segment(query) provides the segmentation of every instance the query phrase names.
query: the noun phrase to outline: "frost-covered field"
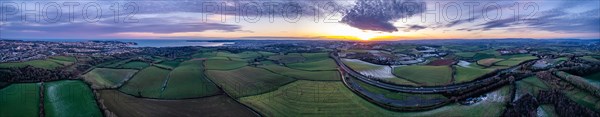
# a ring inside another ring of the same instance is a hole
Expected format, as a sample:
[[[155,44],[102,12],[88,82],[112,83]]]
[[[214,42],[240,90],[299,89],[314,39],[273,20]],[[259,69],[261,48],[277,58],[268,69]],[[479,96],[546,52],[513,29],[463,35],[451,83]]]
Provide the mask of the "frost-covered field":
[[[398,78],[392,74],[392,70],[394,70],[389,66],[380,65],[374,64],[360,60],[356,59],[343,59],[343,61],[347,63],[352,63],[348,65],[354,70],[355,70],[361,74],[367,76],[371,76],[371,77],[384,79],[391,78]],[[361,66],[356,66],[359,65]]]
[[[462,67],[468,68],[472,67],[469,65],[472,63],[465,61],[461,60],[456,64]]]

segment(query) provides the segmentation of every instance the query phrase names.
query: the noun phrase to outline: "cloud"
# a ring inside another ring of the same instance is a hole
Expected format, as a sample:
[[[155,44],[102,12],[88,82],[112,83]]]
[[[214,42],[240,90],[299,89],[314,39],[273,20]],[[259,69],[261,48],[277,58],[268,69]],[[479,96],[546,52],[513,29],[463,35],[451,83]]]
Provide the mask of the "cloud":
[[[415,1],[389,0],[358,0],[353,8],[349,10],[346,14],[342,19],[341,22],[360,29],[367,30],[379,31],[388,32],[394,32],[399,30],[394,26],[392,22],[401,18],[406,18],[416,14],[422,13],[424,11],[420,3]]]
[[[426,26],[415,25],[411,25],[403,30],[406,32],[415,31],[427,28]]]

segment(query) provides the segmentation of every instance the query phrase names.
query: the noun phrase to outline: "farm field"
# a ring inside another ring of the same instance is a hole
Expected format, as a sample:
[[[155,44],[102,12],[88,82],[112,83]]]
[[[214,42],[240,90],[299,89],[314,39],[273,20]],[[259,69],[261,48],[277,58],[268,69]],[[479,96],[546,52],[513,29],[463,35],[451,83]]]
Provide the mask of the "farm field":
[[[299,53],[290,53],[286,55],[273,55],[268,57],[267,59],[280,62],[281,63],[287,64],[301,62],[306,60],[306,58],[305,58]]]
[[[119,90],[131,95],[134,95],[144,97],[158,98],[161,96],[161,92],[163,88],[164,82],[169,74],[169,71],[157,67],[151,66],[140,71],[131,79],[126,83],[128,84],[123,85]]]
[[[23,116],[26,117],[39,117],[40,90],[39,86],[40,87],[39,83],[19,83],[17,84],[12,84],[4,88],[0,89],[0,116],[5,117]]]
[[[308,71],[293,69],[286,67],[274,64],[265,64],[267,65],[262,65],[258,67],[263,68],[273,72],[274,73],[293,78],[297,79],[308,80],[313,80],[332,81],[336,81],[340,79],[340,76],[338,71],[337,70],[333,71]]]
[[[288,83],[294,81],[294,79],[273,73],[263,69],[252,67],[245,67],[237,69],[225,71],[215,70],[208,70],[205,72],[207,76],[229,94],[235,98],[240,97],[259,94],[275,90],[279,87]]]
[[[285,66],[296,69],[305,70],[337,70],[337,65],[334,60],[330,59],[322,59],[324,60],[320,60],[312,62],[304,62],[289,64]]]
[[[122,65],[118,66],[119,68],[130,69],[137,69],[139,70],[147,67],[151,65],[145,62],[137,61],[131,61],[129,62],[128,62]]]
[[[516,82],[517,91],[515,94],[517,95],[514,97],[519,97],[524,95],[528,93],[534,96],[537,96],[540,89],[541,90],[546,90],[550,89],[545,83],[538,78],[536,77],[529,77],[527,78],[526,78]]]
[[[596,86],[600,86],[600,72],[596,73],[582,77],[589,81],[593,84],[598,85]]]
[[[484,59],[477,61],[477,64],[487,67],[489,67],[500,61],[504,60],[505,59],[493,58],[487,58],[489,59]]]
[[[207,61],[206,59],[204,63],[207,70],[228,70],[240,68],[247,65],[248,63],[245,61],[231,60],[213,59],[208,59]]]
[[[496,65],[503,66],[514,66],[519,64],[525,61],[535,59],[538,57],[531,56],[527,56],[525,57],[520,57],[512,58],[496,63]]]
[[[450,67],[446,66],[426,66],[415,65],[411,66],[406,66],[396,67],[394,70],[393,74],[398,77],[408,79],[408,80],[416,82],[420,84],[428,86],[437,85],[442,85],[446,84],[450,82],[452,78],[452,70]],[[429,71],[427,72],[421,72],[423,71]]]
[[[243,97],[238,100],[243,103],[258,111],[266,116],[292,116],[296,115],[313,116],[363,116],[384,115],[384,110],[362,99],[349,90],[340,82],[324,82],[299,80],[279,88],[280,89],[263,94],[253,96]]]
[[[115,88],[120,86],[127,80],[133,76],[138,70],[130,69],[120,69],[100,68],[96,68],[91,71],[83,75],[84,80],[90,82],[92,86],[91,87],[95,89],[110,88]]]
[[[44,84],[44,110],[45,116],[53,117],[76,116],[98,117],[102,116],[102,113],[96,103],[97,103],[91,90],[86,84],[80,81],[70,80],[65,80],[61,81],[48,82]]]
[[[572,90],[568,90],[564,92],[567,97],[568,97],[575,102],[585,107],[589,108],[593,110],[600,110],[600,98],[595,96],[594,96],[587,91],[577,88],[573,88]]]
[[[100,96],[108,110],[118,116],[132,117],[136,116],[153,117],[189,116],[192,115],[215,116],[257,116],[250,110],[225,95],[219,95],[201,98],[194,99],[172,100],[165,100],[145,99],[137,98],[127,95],[115,90],[99,90]]]
[[[64,66],[60,63],[56,62],[52,60],[47,59],[45,60],[35,60],[23,62],[9,63],[2,63],[0,64],[0,68],[19,68],[28,66],[32,66],[37,68],[48,69],[54,69]]]
[[[454,76],[455,80],[454,82],[457,83],[466,82],[471,81],[477,78],[493,71],[495,70],[493,69],[485,69],[469,67],[464,67],[455,65],[454,67],[456,71]]]
[[[371,76],[375,78],[379,78],[382,80],[396,84],[407,85],[416,85],[415,83],[404,79],[399,78],[392,74],[393,70],[393,69],[387,66],[379,65],[374,64],[359,60],[355,59],[342,59],[342,62],[353,70],[354,70],[365,76]]]
[[[174,69],[170,72],[170,76],[167,82],[166,87],[162,93],[161,98],[168,99],[178,99],[199,97],[203,97],[213,95],[215,95],[220,92],[217,86],[208,80],[203,73],[202,60],[191,60],[187,61],[181,63],[178,67]]]
[[[178,65],[182,62],[181,61],[173,60],[166,60],[168,61],[163,61],[158,64],[162,65],[167,66],[171,68],[176,68],[174,67],[180,66]]]

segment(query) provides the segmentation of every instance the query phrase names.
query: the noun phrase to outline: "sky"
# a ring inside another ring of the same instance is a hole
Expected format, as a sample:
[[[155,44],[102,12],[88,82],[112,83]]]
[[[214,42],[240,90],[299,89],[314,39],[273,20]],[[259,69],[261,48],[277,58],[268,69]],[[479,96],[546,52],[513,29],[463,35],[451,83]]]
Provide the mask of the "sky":
[[[446,0],[217,0],[143,0],[93,1],[65,0],[61,1],[3,0],[0,4],[0,38],[5,39],[211,39],[305,39],[380,40],[444,39],[486,39],[509,38],[562,39],[564,38],[593,39],[600,39],[600,0],[499,0],[460,0],[456,1]]]

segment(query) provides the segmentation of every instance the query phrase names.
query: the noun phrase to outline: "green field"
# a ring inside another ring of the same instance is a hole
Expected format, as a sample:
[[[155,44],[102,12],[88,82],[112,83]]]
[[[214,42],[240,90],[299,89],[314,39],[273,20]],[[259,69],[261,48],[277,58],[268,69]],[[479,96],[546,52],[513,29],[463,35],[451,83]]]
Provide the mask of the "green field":
[[[290,53],[286,55],[277,55],[269,56],[268,59],[270,60],[277,61],[281,63],[287,64],[301,62],[306,60],[306,58],[304,58],[301,54],[297,53]]]
[[[266,116],[296,116],[300,115],[305,116],[370,116],[385,115],[382,109],[362,99],[349,90],[340,82],[329,82],[307,81],[300,80],[281,87],[277,90],[267,93],[259,95],[240,98],[239,101],[258,111]]]
[[[526,94],[527,93],[534,95],[532,96],[537,96],[539,91],[542,90],[549,90],[550,88],[542,81],[539,78],[535,77],[529,77],[522,80],[518,81],[517,81],[516,85],[517,89],[517,96],[521,96]],[[519,95],[520,94],[522,95]]]
[[[163,65],[170,67],[170,68],[174,68],[178,66],[180,66],[178,65],[182,62],[181,61],[173,60],[166,60],[168,61],[163,61],[158,64]]]
[[[78,60],[74,57],[66,56],[54,56],[49,58],[62,61],[71,62],[75,62]]]
[[[475,60],[479,60],[488,58],[492,58],[497,57],[493,54],[481,53],[476,53],[472,58]]]
[[[232,60],[213,59],[212,59],[209,59],[204,62],[206,69],[211,70],[228,70],[240,68],[247,65],[248,64],[246,61]]]
[[[600,62],[600,60],[597,59],[591,56],[582,56],[584,57],[579,57],[582,59],[587,61],[596,62]]]
[[[192,60],[183,62],[176,68],[171,71],[171,75],[168,80],[165,90],[162,93],[162,98],[173,99],[177,99],[199,97],[203,97],[218,94],[219,90],[216,85],[209,81],[202,72],[203,68],[201,60]]]
[[[493,69],[484,69],[469,67],[463,67],[455,65],[456,66],[452,66],[456,68],[454,79],[455,77],[455,83],[458,83],[471,81],[477,78],[493,71],[495,70]]]
[[[215,54],[217,53],[212,51],[210,52],[203,52],[197,53],[192,55],[192,58],[208,58],[218,56]]]
[[[472,52],[458,52],[460,53],[456,53],[454,54],[460,57],[469,58],[475,56],[476,53]]]
[[[263,69],[251,67],[245,67],[237,69],[226,71],[214,70],[210,70],[206,71],[207,76],[218,85],[222,87],[228,94],[236,98],[246,96],[259,94],[275,90],[279,87],[290,82],[294,81],[294,79],[273,73]]]
[[[111,61],[109,61],[105,63],[98,65],[98,67],[102,67],[113,68],[117,68],[121,65],[125,64],[131,61],[131,59],[124,59],[126,60]]]
[[[147,67],[151,65],[145,62],[137,61],[131,61],[129,62],[119,66],[119,68],[130,69],[142,69]]]
[[[401,78],[404,78],[421,84],[430,86],[433,85],[442,85],[446,84],[450,82],[452,78],[452,70],[450,67],[446,66],[424,66],[415,65],[411,66],[407,66],[397,67],[394,70],[393,74]],[[426,71],[428,72],[423,72]]]
[[[524,57],[518,57],[512,58],[502,61],[496,63],[495,65],[504,66],[514,66],[519,64],[523,62],[528,60],[537,59],[537,57],[533,56],[528,56]]]
[[[225,95],[221,95],[199,98],[175,100],[161,100],[137,98],[129,95],[127,95],[115,90],[99,90],[100,96],[108,110],[120,117],[177,117],[198,116],[221,117],[221,116],[228,117],[237,117],[256,116],[253,112],[236,101]]]
[[[138,70],[128,69],[118,69],[100,68],[96,68],[91,71],[83,75],[84,80],[85,80],[91,83],[92,87],[92,88],[96,89],[97,88],[115,88],[121,86],[123,82],[132,77]]]
[[[584,90],[578,89],[579,88],[575,88],[571,90],[569,90],[564,92],[566,96],[570,98],[570,99],[583,106],[589,108],[593,110],[600,110],[600,98],[595,96]]]
[[[48,69],[54,69],[60,67],[64,66],[63,65],[59,63],[52,60],[48,60],[48,59],[46,60],[34,60],[25,62],[7,63],[2,63],[0,64],[0,68],[19,68],[28,66],[32,66],[37,68]]]
[[[5,117],[17,117],[15,116],[24,117],[39,117],[39,104],[40,102],[39,83],[20,83],[18,84],[12,84],[4,88],[0,89],[0,116]]]
[[[275,73],[290,77],[297,79],[308,80],[324,80],[335,81],[340,80],[340,76],[338,71],[308,71],[292,69],[287,67],[282,66],[273,64],[268,64],[260,66],[259,67],[267,69]]]
[[[504,60],[505,59],[493,58],[486,58],[488,59],[484,59],[477,61],[477,64],[487,67],[489,67],[500,61]]]
[[[60,81],[48,82],[44,84],[44,110],[45,116],[52,117],[78,116],[95,117],[101,117],[102,113],[98,107],[95,100],[94,95],[89,87],[84,83],[80,81],[67,80]]]
[[[286,66],[291,68],[305,70],[337,70],[337,65],[334,60],[330,59],[323,59],[325,60],[321,60],[312,62],[304,62],[288,64]]]
[[[301,55],[305,58],[304,62],[312,62],[319,61],[327,59],[329,59],[329,54],[327,53],[301,53]]]
[[[121,91],[128,94],[138,96],[144,97],[159,98],[164,84],[164,81],[166,81],[168,74],[169,76],[169,71],[167,70],[152,66],[150,66],[138,72],[135,76],[119,89]]]

